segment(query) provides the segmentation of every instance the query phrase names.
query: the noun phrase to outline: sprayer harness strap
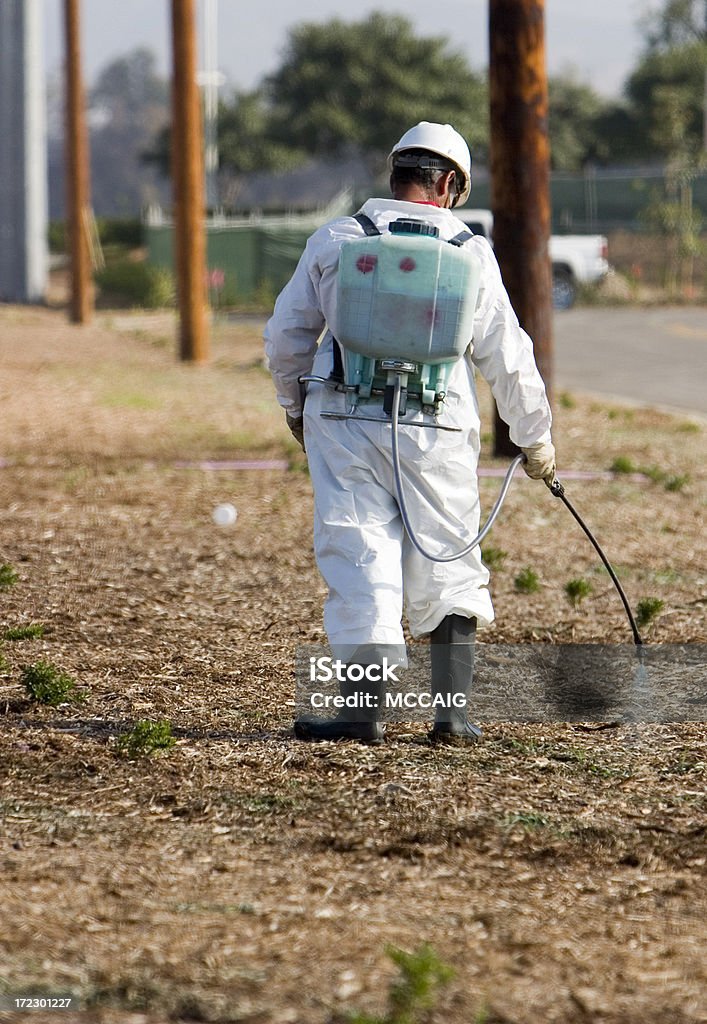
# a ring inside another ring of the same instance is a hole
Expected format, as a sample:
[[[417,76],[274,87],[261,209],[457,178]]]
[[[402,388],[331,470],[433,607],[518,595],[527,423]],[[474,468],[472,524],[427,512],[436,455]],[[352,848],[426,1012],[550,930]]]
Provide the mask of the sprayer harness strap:
[[[366,236],[370,237],[380,235],[381,233],[370,217],[362,213],[358,213],[352,216],[359,224],[363,230]]]
[[[380,235],[381,232],[370,218],[366,214],[358,213],[353,216],[362,228],[366,236],[370,237]],[[473,233],[466,228],[451,239],[448,240],[449,244],[460,247],[473,237]]]
[[[344,381],[343,361],[339,342],[334,338],[333,351],[333,360],[332,377],[338,381]],[[382,233],[369,216],[360,212],[352,216],[357,221],[367,237],[378,236]],[[452,245],[459,247],[463,246],[474,234],[466,229],[447,241]]]

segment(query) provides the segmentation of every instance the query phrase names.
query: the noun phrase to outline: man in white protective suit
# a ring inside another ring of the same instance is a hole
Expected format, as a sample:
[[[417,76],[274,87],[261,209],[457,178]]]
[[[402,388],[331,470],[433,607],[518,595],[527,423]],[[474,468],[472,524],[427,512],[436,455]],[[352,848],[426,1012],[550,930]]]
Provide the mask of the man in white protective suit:
[[[347,414],[347,395],[335,388],[342,366],[337,347],[337,275],[340,247],[349,240],[384,231],[398,218],[418,218],[437,227],[441,241],[462,238],[466,227],[451,210],[468,199],[471,187],[471,157],[465,140],[449,125],[421,122],[406,132],[389,155],[391,199],[369,198],[357,217],[343,216],[323,226],[311,236],[294,274],[278,298],[265,332],[266,353],[279,401],[293,434],[306,450],[314,495],[314,547],[318,566],[328,587],[323,619],[332,655],[347,665],[367,666],[404,662],[403,611],[413,637],[430,634],[432,662],[431,696],[444,695],[429,738],[434,742],[476,742],[482,731],[468,719],[467,702],[472,686],[475,630],[492,622],[494,614],[487,586],[489,575],[477,548],[457,561],[437,563],[424,558],[411,543],[402,522],[393,479],[390,420],[377,397],[356,406],[358,416],[336,419],[321,412]],[[481,273],[473,330],[464,355],[453,365],[438,416],[410,402],[399,428],[399,448],[409,515],[419,539],[437,552],[453,551],[477,532],[479,524],[478,462],[480,446],[480,419],[473,374],[477,368],[490,385],[500,415],[509,426],[511,439],[525,453],[527,476],[551,482],[555,471],[555,452],[551,440],[551,413],[530,340],[517,322],[489,242],[468,233],[462,244],[479,257]],[[385,734],[381,720],[383,684],[356,672],[356,682],[341,682],[342,694],[367,691],[370,699],[331,718],[302,718],[295,722],[295,735],[302,739],[380,742]],[[330,379],[332,384],[309,382],[304,407],[299,377],[309,375]]]

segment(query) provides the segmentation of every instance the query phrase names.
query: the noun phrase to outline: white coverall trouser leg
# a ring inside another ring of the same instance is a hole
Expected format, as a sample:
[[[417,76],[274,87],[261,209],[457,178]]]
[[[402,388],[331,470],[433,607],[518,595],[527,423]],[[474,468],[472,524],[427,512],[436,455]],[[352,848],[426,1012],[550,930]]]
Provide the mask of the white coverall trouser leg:
[[[486,586],[489,576],[477,548],[460,560],[438,564],[420,555],[407,537],[399,511],[393,474],[390,424],[322,418],[321,410],[345,411],[344,396],[318,383],[310,387],[305,409],[305,437],[315,502],[314,543],[317,563],[329,590],[324,611],[324,623],[333,656],[347,660],[358,645],[403,645],[402,616],[404,608],[413,637],[429,633],[450,613],[477,617],[481,626],[493,621],[493,608]],[[460,433],[400,424],[399,443],[406,503],[411,521],[421,545],[437,555],[458,551],[478,532],[479,512],[477,469],[479,448],[478,411],[450,389],[441,422],[461,427]],[[362,415],[383,415],[379,402],[359,406]],[[409,418],[433,423],[432,417],[415,412]],[[325,376],[326,364],[313,370]]]

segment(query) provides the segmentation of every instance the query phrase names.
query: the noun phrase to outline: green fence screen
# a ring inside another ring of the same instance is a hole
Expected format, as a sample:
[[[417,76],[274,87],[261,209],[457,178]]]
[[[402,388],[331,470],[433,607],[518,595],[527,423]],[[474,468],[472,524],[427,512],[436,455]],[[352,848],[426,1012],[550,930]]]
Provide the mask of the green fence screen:
[[[261,308],[268,308],[290,277],[310,235],[318,224],[311,216],[298,221],[263,218],[256,223],[216,223],[207,225],[210,300],[213,307],[254,304]],[[661,168],[588,169],[584,174],[553,174],[551,181],[552,233],[609,233],[613,230],[646,230],[646,214],[651,205],[665,196],[665,179]],[[150,263],[173,270],[172,226],[147,224],[145,233]],[[707,225],[707,174],[701,173],[691,182],[694,207]],[[468,206],[472,208],[489,208],[491,204],[489,180],[480,180],[475,184]]]

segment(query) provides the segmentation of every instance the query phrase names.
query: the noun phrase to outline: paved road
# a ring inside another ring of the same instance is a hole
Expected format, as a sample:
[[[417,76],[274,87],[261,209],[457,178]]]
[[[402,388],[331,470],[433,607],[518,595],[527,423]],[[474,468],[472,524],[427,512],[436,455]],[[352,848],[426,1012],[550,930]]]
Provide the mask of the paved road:
[[[583,308],[556,313],[554,318],[556,390],[583,391],[696,413],[707,417],[707,307],[671,307],[642,310],[631,308]]]

